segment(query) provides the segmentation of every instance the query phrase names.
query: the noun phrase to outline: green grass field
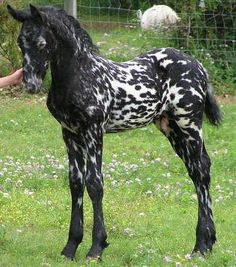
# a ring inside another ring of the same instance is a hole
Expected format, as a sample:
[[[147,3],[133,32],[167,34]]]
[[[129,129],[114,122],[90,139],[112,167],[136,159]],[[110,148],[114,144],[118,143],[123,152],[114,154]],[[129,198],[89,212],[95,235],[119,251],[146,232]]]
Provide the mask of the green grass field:
[[[105,219],[110,245],[104,252],[102,263],[86,262],[85,256],[91,244],[92,210],[88,195],[85,196],[85,232],[84,239],[73,262],[67,261],[59,255],[66,241],[70,212],[70,195],[68,186],[66,154],[59,126],[46,109],[44,95],[34,97],[23,95],[14,99],[2,95],[0,99],[0,138],[1,142],[0,161],[0,266],[6,267],[67,266],[124,266],[188,266],[195,267],[206,266],[225,267],[236,267],[236,161],[236,127],[235,123],[236,111],[236,104],[221,104],[224,115],[224,121],[221,127],[217,129],[205,122],[204,129],[206,145],[212,161],[212,184],[211,188],[218,241],[212,253],[204,258],[200,257],[189,259],[189,254],[194,246],[197,215],[197,203],[193,185],[186,173],[186,169],[173,151],[165,137],[153,126],[117,134],[105,135],[104,159],[105,193],[104,201]]]

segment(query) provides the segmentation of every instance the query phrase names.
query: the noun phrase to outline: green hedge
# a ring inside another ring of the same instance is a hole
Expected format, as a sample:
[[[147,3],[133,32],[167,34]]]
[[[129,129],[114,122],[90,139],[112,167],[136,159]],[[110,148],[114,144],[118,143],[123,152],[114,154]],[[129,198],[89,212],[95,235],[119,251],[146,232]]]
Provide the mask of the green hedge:
[[[20,67],[21,65],[21,55],[18,47],[16,41],[19,31],[20,27],[19,23],[18,23],[11,18],[8,13],[6,7],[6,2],[4,2],[4,3],[0,5],[0,76],[4,75],[8,72],[12,71]],[[17,5],[16,3],[14,6],[19,7],[21,6],[20,0]]]

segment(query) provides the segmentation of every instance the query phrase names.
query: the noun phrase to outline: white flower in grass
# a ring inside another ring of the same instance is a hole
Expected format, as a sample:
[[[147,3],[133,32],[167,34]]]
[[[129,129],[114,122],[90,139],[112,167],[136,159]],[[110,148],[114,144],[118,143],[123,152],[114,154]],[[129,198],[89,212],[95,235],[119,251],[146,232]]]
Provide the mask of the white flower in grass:
[[[111,172],[115,172],[115,168],[111,167],[110,167],[109,171]]]
[[[126,186],[128,186],[133,182],[131,180],[127,180],[125,183]]]
[[[117,180],[113,180],[111,183],[111,186],[114,188],[118,187],[118,183]]]
[[[197,194],[192,194],[191,197],[193,200],[197,200]]]
[[[34,192],[29,190],[30,189],[25,189],[24,191],[24,195],[25,194],[29,196],[31,196],[35,193]]]
[[[138,244],[138,247],[141,251],[144,247],[144,245],[142,244]]]
[[[47,262],[43,262],[42,265],[42,266],[47,267],[51,267],[52,265],[51,264]]]
[[[165,197],[169,196],[169,192],[165,192],[164,195]]]
[[[190,260],[192,258],[191,255],[192,254],[187,254],[184,256],[186,260]]]
[[[205,261],[205,258],[201,256],[199,256],[198,259],[203,262]]]
[[[148,196],[150,196],[154,193],[150,190],[148,190],[148,192],[147,190],[145,194]]]
[[[156,187],[156,191],[160,191],[162,187],[160,184],[157,184]]]
[[[134,234],[133,230],[129,228],[125,228],[124,231],[124,235],[128,236],[129,237],[133,237],[134,235]]]
[[[105,174],[105,177],[109,179],[113,178],[112,177],[111,174],[107,174],[109,173]]]
[[[166,262],[172,262],[172,260],[170,256],[165,256],[163,260]]]
[[[216,188],[214,189],[221,190],[221,186],[219,184],[214,187]]]
[[[3,192],[3,197],[5,198],[9,198],[10,197],[9,193],[5,192]]]
[[[111,232],[115,232],[117,230],[115,226],[112,226],[110,229]]]
[[[151,248],[147,250],[148,254],[153,254],[157,251],[156,250]]]
[[[182,264],[180,262],[176,262],[176,267],[182,267]]]
[[[4,181],[6,181],[6,183],[12,183],[12,179],[8,178]]]

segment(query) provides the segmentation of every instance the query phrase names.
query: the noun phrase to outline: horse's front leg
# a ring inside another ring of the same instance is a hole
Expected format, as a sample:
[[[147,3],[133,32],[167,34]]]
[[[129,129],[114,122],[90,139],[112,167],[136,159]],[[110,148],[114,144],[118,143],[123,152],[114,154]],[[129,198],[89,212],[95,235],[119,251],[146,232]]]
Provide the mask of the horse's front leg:
[[[103,249],[107,247],[108,243],[106,242],[107,236],[105,229],[104,222],[102,205],[103,193],[103,188],[102,165],[102,131],[99,127],[95,126],[88,132],[87,145],[88,155],[87,162],[87,166],[86,185],[88,193],[92,202],[94,217],[92,239],[92,245],[87,255],[87,259],[100,259]]]
[[[73,259],[75,255],[77,247],[81,242],[83,238],[83,198],[85,182],[86,160],[86,148],[84,143],[83,136],[76,136],[65,129],[63,129],[63,137],[67,148],[69,163],[69,181],[72,201],[71,218],[69,231],[69,235],[67,243],[61,254],[65,256],[70,259]]]

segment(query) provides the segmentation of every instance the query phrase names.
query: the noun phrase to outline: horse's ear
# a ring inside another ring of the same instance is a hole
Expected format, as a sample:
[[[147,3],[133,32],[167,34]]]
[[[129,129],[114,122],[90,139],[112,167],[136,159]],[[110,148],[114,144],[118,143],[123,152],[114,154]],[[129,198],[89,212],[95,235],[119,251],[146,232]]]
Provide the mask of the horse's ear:
[[[34,6],[30,4],[30,9],[31,15],[33,19],[38,21],[38,22],[42,23],[43,21],[40,11]]]
[[[9,13],[12,17],[18,21],[23,22],[29,18],[29,14],[23,11],[18,11],[14,9],[9,5],[7,5],[7,9]]]

